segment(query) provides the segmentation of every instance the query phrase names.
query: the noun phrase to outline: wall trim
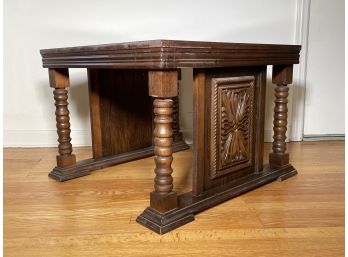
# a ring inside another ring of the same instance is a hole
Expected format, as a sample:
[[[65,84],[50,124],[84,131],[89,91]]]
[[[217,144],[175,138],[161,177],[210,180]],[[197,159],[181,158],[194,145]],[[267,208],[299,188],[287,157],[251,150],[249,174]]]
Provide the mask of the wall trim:
[[[307,135],[303,136],[303,141],[333,141],[331,140],[344,141],[345,139],[345,134],[329,134],[321,135],[323,134],[318,135],[314,134],[315,135]]]
[[[6,147],[58,147],[57,134],[56,130],[5,130],[3,134],[3,146]],[[84,146],[91,146],[91,134],[90,130],[72,130],[71,133],[72,143],[73,147]],[[181,129],[184,139],[187,144],[191,145],[193,144],[192,129]],[[273,129],[265,129],[264,134],[264,142],[273,142]],[[291,129],[291,126],[288,127]]]
[[[57,138],[57,134],[56,130],[4,130],[3,137],[3,146],[6,147],[57,147],[58,145]],[[91,146],[91,134],[90,130],[72,130],[71,133],[72,143],[73,147],[76,146]]]
[[[292,128],[289,136],[291,141],[303,141],[304,125],[305,103],[306,82],[307,64],[308,40],[309,31],[310,13],[310,6],[311,0],[297,0],[296,5],[296,15],[295,38],[295,44],[298,44],[302,45],[300,56],[300,64],[295,66],[294,73],[293,93],[292,112]]]

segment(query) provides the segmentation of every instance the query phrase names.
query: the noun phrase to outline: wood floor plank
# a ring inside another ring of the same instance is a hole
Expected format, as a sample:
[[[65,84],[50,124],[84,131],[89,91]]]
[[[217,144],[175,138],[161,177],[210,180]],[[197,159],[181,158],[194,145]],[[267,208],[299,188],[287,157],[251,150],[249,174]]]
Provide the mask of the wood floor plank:
[[[288,143],[291,162],[298,169],[299,175],[282,182],[274,182],[240,196],[196,215],[195,221],[162,236],[156,234],[136,223],[135,219],[148,204],[148,196],[153,187],[154,165],[152,157],[111,167],[95,172],[88,176],[61,183],[51,180],[47,175],[54,165],[56,152],[56,148],[4,148],[4,256],[21,256],[30,257],[47,256],[51,257],[78,256],[223,256],[311,257],[344,256],[344,142],[337,141]],[[192,166],[192,151],[174,153],[173,172],[175,189],[178,193],[190,191]],[[74,152],[79,159],[89,158],[92,150],[87,147],[74,148]],[[267,160],[270,144],[265,144],[265,160]]]

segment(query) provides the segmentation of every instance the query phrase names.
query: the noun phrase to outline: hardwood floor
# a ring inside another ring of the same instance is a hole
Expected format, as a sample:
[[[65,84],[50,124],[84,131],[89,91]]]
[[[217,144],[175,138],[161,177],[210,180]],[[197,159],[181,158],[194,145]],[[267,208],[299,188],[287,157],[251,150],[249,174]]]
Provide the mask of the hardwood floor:
[[[48,178],[47,173],[54,167],[56,148],[4,148],[4,252],[7,257],[23,256],[27,257],[84,256],[225,256],[279,257],[284,256],[299,257],[344,256],[344,142],[338,141],[293,143],[288,145],[291,163],[298,169],[298,175],[283,182],[274,182],[203,212],[195,216],[196,220],[163,236],[157,235],[135,222],[136,218],[148,204],[148,196],[153,187],[154,167],[153,157],[101,170],[85,177],[61,183]],[[174,154],[174,187],[178,193],[190,190],[191,150]],[[87,148],[75,148],[74,152],[80,160],[89,157],[91,150]],[[265,157],[268,153],[271,144],[266,144]]]

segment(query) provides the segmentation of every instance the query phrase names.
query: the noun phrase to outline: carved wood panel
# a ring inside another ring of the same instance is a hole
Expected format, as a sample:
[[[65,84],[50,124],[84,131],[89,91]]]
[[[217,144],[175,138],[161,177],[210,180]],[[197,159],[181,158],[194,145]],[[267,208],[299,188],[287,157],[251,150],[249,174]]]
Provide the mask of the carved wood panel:
[[[213,179],[232,172],[248,167],[252,165],[253,122],[254,98],[254,94],[255,76],[238,76],[240,77],[216,78],[212,78],[211,111],[211,172],[210,177]]]

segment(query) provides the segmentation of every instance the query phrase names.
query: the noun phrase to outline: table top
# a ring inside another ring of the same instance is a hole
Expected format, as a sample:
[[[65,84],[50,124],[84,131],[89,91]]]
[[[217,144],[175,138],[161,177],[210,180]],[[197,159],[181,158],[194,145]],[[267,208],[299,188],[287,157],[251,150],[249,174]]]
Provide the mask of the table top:
[[[151,40],[149,41],[139,41],[122,43],[95,45],[48,49],[44,49],[40,51],[44,68],[108,68],[131,69],[172,69],[188,67],[199,68],[230,67],[243,66],[280,65],[299,64],[299,54],[301,46],[295,45],[258,44],[240,43],[213,42],[193,41],[163,40]]]

